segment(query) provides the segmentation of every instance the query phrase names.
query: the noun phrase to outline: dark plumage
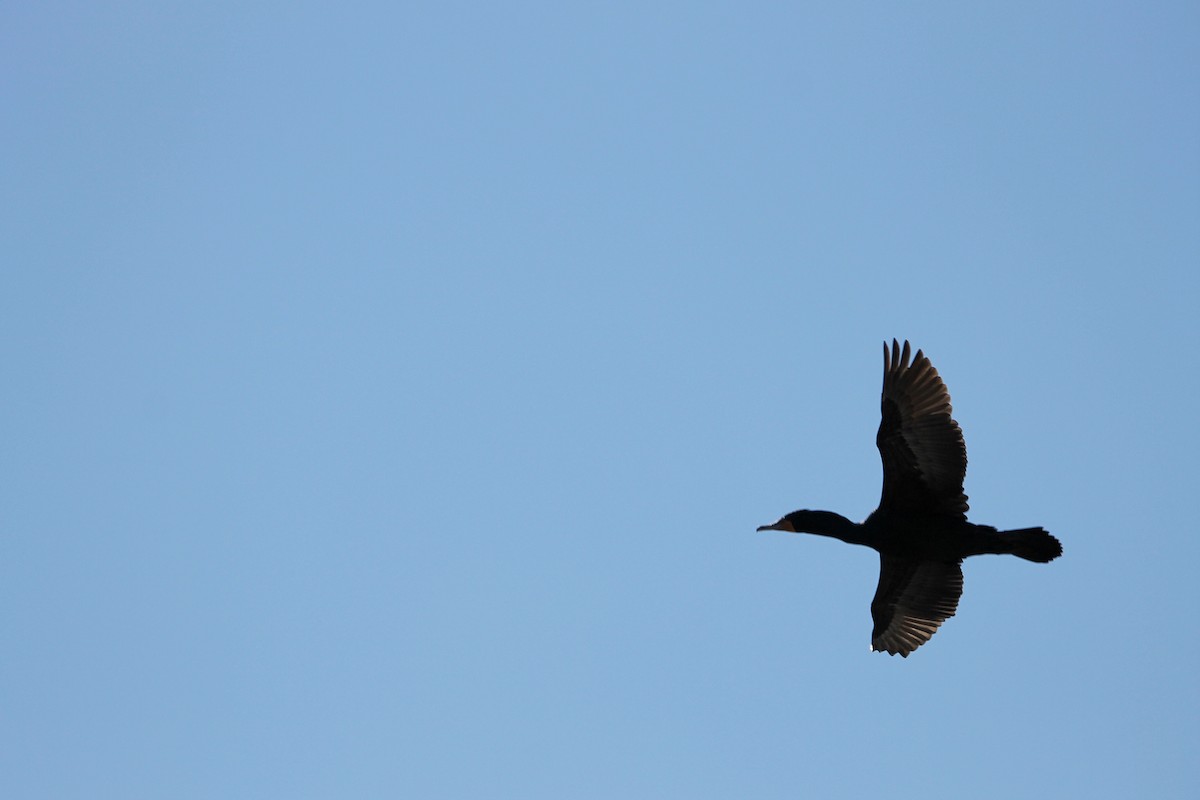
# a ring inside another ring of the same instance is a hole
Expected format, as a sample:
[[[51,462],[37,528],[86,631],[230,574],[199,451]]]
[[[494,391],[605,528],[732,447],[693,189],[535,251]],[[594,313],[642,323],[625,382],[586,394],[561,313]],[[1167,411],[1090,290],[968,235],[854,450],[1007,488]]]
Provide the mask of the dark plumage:
[[[871,649],[905,657],[932,637],[940,625],[955,613],[962,590],[962,559],[983,554],[1010,554],[1042,564],[1062,555],[1060,541],[1040,527],[1003,531],[966,521],[968,505],[963,489],[967,458],[961,430],[951,416],[950,395],[934,367],[919,349],[910,361],[910,346],[893,340],[891,348],[884,344],[884,376],[881,407],[882,417],[876,440],[883,462],[883,488],[879,507],[861,524],[832,512],[799,510],[757,530],[774,530],[830,536],[849,543],[869,546],[880,553],[880,578],[871,607],[874,624]]]

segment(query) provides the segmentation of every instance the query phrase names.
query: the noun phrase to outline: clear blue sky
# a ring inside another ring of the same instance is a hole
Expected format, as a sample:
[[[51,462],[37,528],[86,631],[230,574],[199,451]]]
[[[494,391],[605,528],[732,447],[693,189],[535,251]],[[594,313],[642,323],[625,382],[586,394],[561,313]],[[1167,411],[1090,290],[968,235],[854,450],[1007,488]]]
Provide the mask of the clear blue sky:
[[[1196,797],[1200,717],[1196,497],[1200,233],[1200,10],[1195,3],[804,4],[152,3],[10,3],[0,18],[0,336],[5,447],[0,448],[0,794],[7,798],[521,798]],[[999,557],[969,561],[960,613],[909,660],[868,653],[875,554],[830,540],[753,531],[794,508],[829,508],[861,520],[877,503],[880,342],[895,335],[925,349],[948,382],[972,460],[966,483],[974,520],[1009,527],[1043,524],[1063,540],[1066,556],[1047,567]]]

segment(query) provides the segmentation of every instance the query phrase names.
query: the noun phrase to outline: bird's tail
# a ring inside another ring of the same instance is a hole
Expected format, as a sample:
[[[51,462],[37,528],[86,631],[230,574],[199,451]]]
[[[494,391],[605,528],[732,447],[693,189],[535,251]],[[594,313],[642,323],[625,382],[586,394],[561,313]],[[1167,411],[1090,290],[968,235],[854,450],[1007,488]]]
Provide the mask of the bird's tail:
[[[1050,562],[1062,554],[1062,546],[1058,539],[1041,527],[1035,527],[1005,531],[999,534],[1008,547],[1008,552],[1019,557],[1033,562],[1042,563]]]

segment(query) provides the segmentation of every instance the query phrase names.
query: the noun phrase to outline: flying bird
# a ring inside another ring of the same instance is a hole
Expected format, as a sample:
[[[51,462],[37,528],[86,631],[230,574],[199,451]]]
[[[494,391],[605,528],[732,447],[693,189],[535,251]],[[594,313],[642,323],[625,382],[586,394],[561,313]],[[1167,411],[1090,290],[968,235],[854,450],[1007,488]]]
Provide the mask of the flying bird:
[[[876,439],[883,463],[883,486],[879,507],[861,524],[829,511],[798,510],[758,529],[822,535],[874,549],[880,553],[880,577],[871,608],[874,625],[870,649],[905,657],[930,639],[944,621],[954,615],[963,590],[962,559],[983,554],[1009,554],[1038,563],[1048,563],[1062,554],[1061,543],[1041,526],[1004,531],[967,521],[968,502],[962,488],[968,459],[961,430],[953,417],[949,393],[935,368],[920,349],[910,360],[910,345],[893,340],[890,350],[884,342],[884,374],[881,405],[882,417]]]

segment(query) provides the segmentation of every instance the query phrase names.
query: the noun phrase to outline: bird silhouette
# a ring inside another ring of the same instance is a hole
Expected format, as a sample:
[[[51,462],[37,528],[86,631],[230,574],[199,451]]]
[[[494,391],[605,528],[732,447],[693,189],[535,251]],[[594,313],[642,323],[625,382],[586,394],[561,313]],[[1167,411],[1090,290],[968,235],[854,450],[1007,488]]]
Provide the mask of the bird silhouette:
[[[935,368],[920,349],[910,360],[910,345],[893,340],[890,350],[884,342],[884,375],[881,405],[882,417],[876,439],[883,463],[883,486],[879,507],[861,524],[829,511],[798,510],[758,529],[822,535],[875,549],[880,555],[880,577],[871,608],[873,620],[872,650],[905,657],[930,639],[944,621],[954,615],[963,590],[962,561],[967,557],[985,554],[1011,554],[1033,562],[1046,563],[1063,554],[1060,542],[1041,527],[1000,531],[993,527],[967,522],[968,503],[963,487],[967,461],[962,431],[953,418],[949,393]]]

